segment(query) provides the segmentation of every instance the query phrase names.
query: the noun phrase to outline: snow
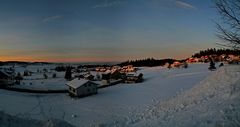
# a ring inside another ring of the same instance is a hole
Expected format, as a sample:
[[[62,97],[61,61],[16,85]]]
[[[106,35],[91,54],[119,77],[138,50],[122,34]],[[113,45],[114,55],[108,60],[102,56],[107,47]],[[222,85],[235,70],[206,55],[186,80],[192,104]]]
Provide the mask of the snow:
[[[233,110],[239,110],[235,102],[239,101],[239,94],[234,92],[238,91],[237,81],[239,83],[239,76],[240,71],[239,66],[225,66],[214,72],[212,72],[207,69],[210,64],[192,64],[186,69],[169,69],[162,67],[142,67],[139,72],[144,74],[145,81],[143,83],[133,84],[120,84],[102,89],[100,89],[96,95],[83,98],[72,98],[67,95],[69,94],[50,94],[44,95],[13,92],[12,91],[0,90],[0,110],[1,110],[10,115],[25,119],[34,119],[44,121],[51,119],[65,120],[75,126],[161,126],[191,126],[199,124],[201,126],[208,124],[212,124],[221,119],[224,123],[225,118],[220,117],[220,116],[228,111],[231,116]],[[226,111],[224,107],[232,109]],[[229,92],[232,93],[229,99]],[[219,117],[213,117],[213,116],[219,115]],[[52,79],[53,81],[58,79]]]
[[[134,115],[125,119],[116,121],[110,124],[106,124],[106,126],[124,126],[143,127],[148,126],[181,127],[187,127],[198,126],[202,127],[211,126],[240,126],[240,91],[239,93],[240,87],[240,66],[228,66],[220,69],[216,72],[212,74],[207,78],[191,89],[184,92],[166,101],[158,102],[154,105],[148,108],[144,112],[138,113],[133,113]]]
[[[18,72],[22,75],[24,74],[22,73],[26,70],[33,72],[31,76],[24,76],[24,81],[23,79],[20,83],[20,85],[16,85],[12,87],[21,88],[29,89],[48,90],[65,90],[68,88],[65,84],[68,82],[64,79],[65,72],[57,72],[54,70],[53,69],[57,66],[53,64],[49,64],[51,65],[37,65],[19,66],[15,66],[15,70],[17,74]],[[43,75],[45,73],[48,77],[46,80]],[[56,74],[56,78],[54,78],[52,77],[54,73]],[[43,72],[44,69],[47,69],[48,72]]]
[[[47,79],[43,79],[27,80],[22,80],[20,85],[16,85],[12,87],[19,88],[33,89],[44,90],[66,90],[68,88],[65,84],[68,82],[63,78],[51,78]]]
[[[42,121],[31,119],[25,119],[14,116],[9,115],[4,113],[5,112],[0,112],[0,123],[1,127],[73,127],[72,125],[64,121],[60,120],[56,120],[52,119],[53,120]]]

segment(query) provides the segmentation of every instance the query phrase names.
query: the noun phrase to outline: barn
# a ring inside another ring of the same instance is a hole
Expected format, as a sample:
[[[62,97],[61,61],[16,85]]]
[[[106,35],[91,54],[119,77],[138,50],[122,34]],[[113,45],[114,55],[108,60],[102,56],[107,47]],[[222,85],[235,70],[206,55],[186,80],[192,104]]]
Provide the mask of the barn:
[[[77,78],[71,81],[66,84],[69,88],[69,94],[72,96],[80,97],[87,96],[95,94],[97,94],[97,90],[98,84],[95,83],[91,81],[85,79],[81,79]]]

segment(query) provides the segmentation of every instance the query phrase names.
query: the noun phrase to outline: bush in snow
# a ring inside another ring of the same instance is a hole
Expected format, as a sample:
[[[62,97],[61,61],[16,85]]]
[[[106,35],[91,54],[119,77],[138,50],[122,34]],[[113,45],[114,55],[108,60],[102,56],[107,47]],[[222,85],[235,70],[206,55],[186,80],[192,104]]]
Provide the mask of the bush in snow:
[[[29,71],[25,70],[23,76],[31,76],[31,73]]]
[[[46,80],[48,78],[47,74],[44,73],[43,76]]]
[[[53,73],[52,78],[56,78],[56,73]]]
[[[223,62],[222,64],[221,62],[219,66],[220,67],[224,66]]]

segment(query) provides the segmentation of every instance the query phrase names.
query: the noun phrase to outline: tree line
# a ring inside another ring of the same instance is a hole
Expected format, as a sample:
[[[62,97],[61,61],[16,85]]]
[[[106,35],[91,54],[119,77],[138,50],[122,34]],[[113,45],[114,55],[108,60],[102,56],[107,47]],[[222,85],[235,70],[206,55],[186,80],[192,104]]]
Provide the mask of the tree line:
[[[121,66],[132,65],[136,67],[146,66],[149,67],[158,66],[162,66],[166,64],[167,63],[171,64],[176,61],[178,60],[172,59],[162,59],[158,60],[153,58],[145,58],[147,59],[134,60],[128,61],[130,60],[121,63],[117,65]]]
[[[192,55],[192,57],[196,57],[199,58],[203,56],[215,55],[219,55],[217,56],[225,54],[228,55],[230,54],[235,55],[240,55],[240,50],[234,49],[220,49],[210,48],[212,49],[203,50],[199,51],[199,52]]]

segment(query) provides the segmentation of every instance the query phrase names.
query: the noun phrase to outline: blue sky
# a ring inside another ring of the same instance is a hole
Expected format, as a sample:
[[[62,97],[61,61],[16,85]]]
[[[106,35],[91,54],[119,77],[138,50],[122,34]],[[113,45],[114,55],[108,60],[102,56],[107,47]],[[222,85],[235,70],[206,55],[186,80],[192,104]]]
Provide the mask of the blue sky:
[[[116,0],[20,0],[1,0],[0,9],[0,60],[18,60],[41,61],[73,62],[102,61],[122,61],[130,59],[137,59],[149,57],[153,57],[158,59],[163,58],[185,58],[202,49],[210,48],[216,46],[217,39],[214,35],[216,31],[212,20],[217,20],[217,15],[215,11],[214,6],[211,0]]]

